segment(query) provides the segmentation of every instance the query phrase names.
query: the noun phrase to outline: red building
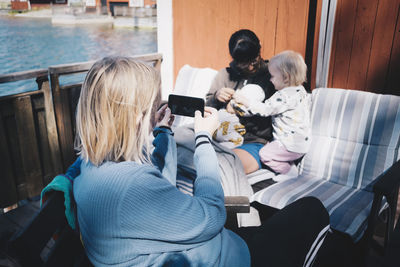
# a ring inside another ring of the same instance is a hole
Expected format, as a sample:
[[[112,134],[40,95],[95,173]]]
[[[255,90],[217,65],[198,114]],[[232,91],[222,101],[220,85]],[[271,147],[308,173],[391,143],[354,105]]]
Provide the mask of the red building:
[[[14,10],[26,10],[30,9],[30,5],[29,1],[25,1],[19,0],[17,1],[11,1],[11,9]]]
[[[112,12],[113,6],[141,7],[154,7],[156,4],[156,0],[82,0],[82,4],[84,4],[88,7],[99,8],[103,7],[107,7],[107,12]],[[52,4],[68,4],[69,0],[11,0],[11,8],[14,10],[27,10],[33,8],[33,9],[38,8],[48,8]],[[77,0],[73,3],[78,2]]]

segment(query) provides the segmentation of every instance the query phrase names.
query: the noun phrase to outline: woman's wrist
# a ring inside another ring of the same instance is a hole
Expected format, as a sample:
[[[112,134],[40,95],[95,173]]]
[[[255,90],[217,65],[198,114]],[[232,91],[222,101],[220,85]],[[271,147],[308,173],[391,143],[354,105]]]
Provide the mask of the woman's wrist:
[[[207,144],[211,144],[211,136],[209,132],[205,131],[201,131],[197,133],[196,132],[195,139],[195,144],[196,148],[197,148],[202,145]]]
[[[153,136],[155,137],[160,133],[164,133],[172,135],[174,135],[174,134],[171,128],[167,126],[158,126],[153,129]]]
[[[204,178],[204,177],[217,179],[218,181],[220,180],[219,173],[218,159],[215,151],[211,143],[211,135],[205,131],[201,131],[196,134],[195,141],[196,147],[194,155],[194,163],[197,175],[197,182],[200,178]]]

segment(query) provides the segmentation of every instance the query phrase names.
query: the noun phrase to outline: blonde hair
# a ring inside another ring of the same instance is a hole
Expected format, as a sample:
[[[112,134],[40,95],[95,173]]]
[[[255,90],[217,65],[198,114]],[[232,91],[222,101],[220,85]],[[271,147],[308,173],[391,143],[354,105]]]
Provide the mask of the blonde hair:
[[[98,166],[105,161],[133,161],[141,163],[149,162],[149,129],[151,129],[151,120],[154,115],[154,108],[160,100],[160,75],[154,68],[143,63],[126,57],[106,57],[96,62],[89,71],[82,86],[76,114],[76,133],[75,146],[84,160]]]
[[[303,57],[298,53],[290,50],[286,50],[276,55],[270,59],[269,64],[277,68],[281,73],[284,81],[286,82],[287,86],[298,86],[303,84],[307,79],[306,77],[307,73],[307,66],[304,61]]]

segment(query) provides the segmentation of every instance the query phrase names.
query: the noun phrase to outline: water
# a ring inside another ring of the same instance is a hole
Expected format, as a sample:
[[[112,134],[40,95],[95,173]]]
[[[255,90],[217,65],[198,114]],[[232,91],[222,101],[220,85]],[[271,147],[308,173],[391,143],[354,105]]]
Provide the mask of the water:
[[[44,68],[54,65],[95,60],[106,56],[117,55],[130,56],[142,54],[153,53],[157,51],[157,31],[152,29],[140,30],[142,29],[114,28],[108,25],[90,25],[66,26],[52,25],[50,19],[38,19],[18,18],[6,16],[0,16],[0,74],[6,74],[21,71]],[[30,80],[4,84],[0,84],[0,96],[13,94],[38,89],[34,79]],[[61,82],[68,83],[78,81],[82,79],[82,75],[78,75]]]

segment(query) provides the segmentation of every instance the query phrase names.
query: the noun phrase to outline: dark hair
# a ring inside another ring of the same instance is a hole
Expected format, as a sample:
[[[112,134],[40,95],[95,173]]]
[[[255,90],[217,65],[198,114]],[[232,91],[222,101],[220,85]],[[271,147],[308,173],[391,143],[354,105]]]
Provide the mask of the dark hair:
[[[235,61],[240,62],[251,62],[259,56],[261,47],[260,42],[258,38],[255,33],[250,30],[246,29],[242,29],[232,34],[229,41],[229,50],[230,54]]]

